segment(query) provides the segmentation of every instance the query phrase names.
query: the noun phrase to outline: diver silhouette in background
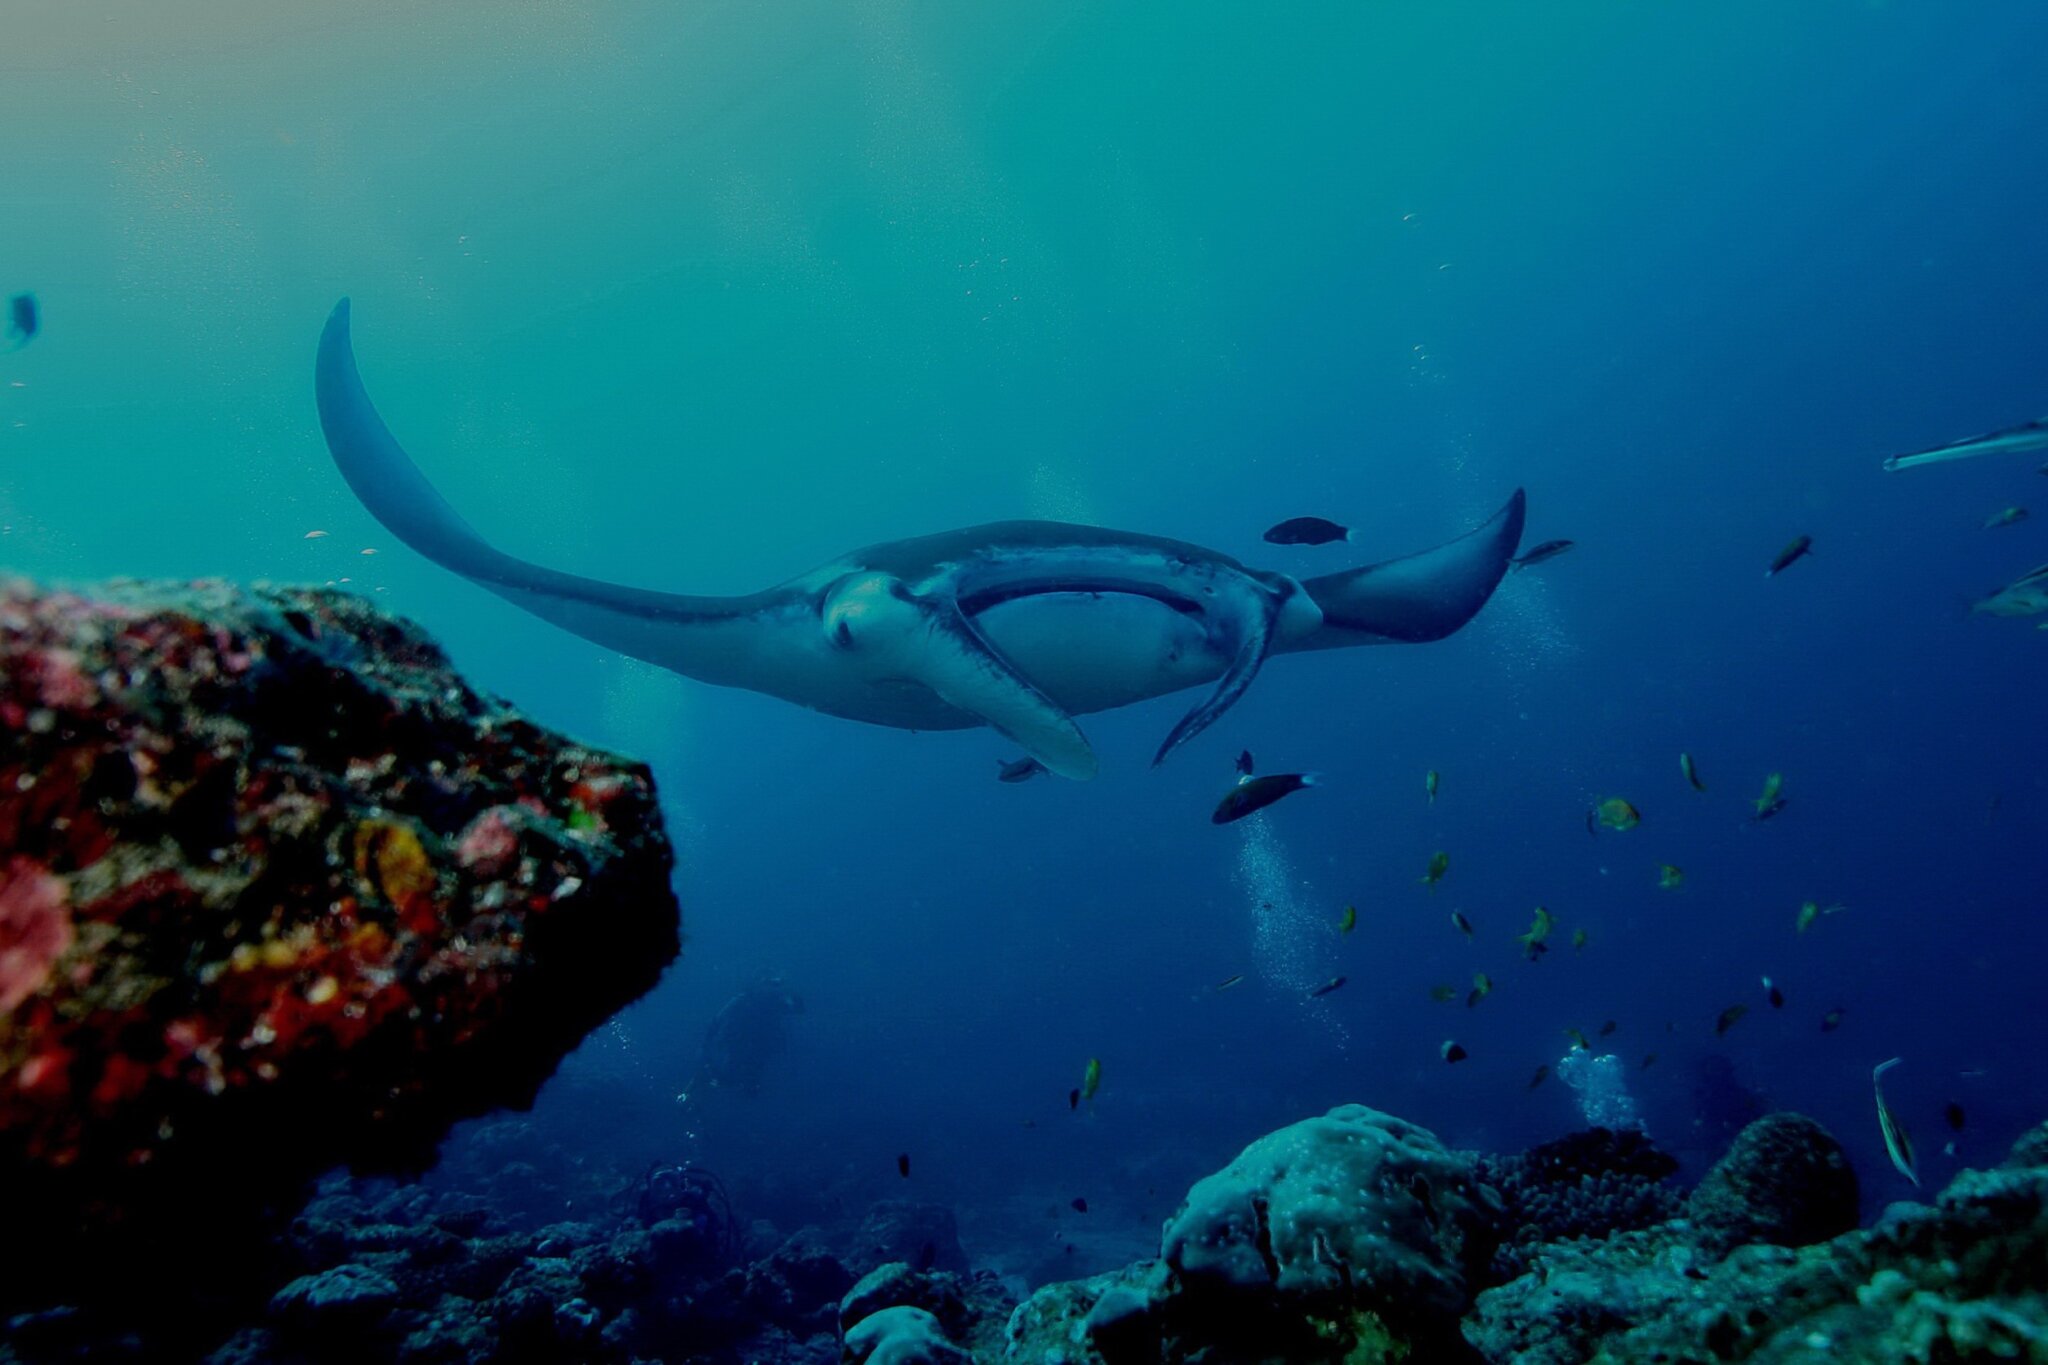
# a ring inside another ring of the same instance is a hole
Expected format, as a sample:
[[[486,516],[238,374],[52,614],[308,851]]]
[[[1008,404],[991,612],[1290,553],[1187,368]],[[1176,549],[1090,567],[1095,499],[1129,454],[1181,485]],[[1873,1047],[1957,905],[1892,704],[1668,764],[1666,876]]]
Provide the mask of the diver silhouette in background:
[[[804,1012],[803,1002],[780,977],[768,976],[748,986],[720,1009],[708,1025],[702,1052],[689,1092],[695,1094],[707,1089],[729,1090],[751,1095],[757,1093],[766,1071],[787,1048],[790,1017]]]

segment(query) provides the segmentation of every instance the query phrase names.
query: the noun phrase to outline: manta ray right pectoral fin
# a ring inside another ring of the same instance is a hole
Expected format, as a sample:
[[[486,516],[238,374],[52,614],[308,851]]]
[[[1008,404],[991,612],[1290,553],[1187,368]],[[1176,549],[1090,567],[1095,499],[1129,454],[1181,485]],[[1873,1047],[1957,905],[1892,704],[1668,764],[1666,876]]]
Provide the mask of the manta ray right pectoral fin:
[[[923,597],[910,593],[893,580],[872,579],[855,585],[841,598],[854,613],[867,616],[872,624],[844,638],[857,639],[873,631],[874,647],[889,650],[896,675],[924,685],[950,705],[977,716],[1059,776],[1086,781],[1096,776],[1098,760],[1085,736],[1071,716],[1019,672],[988,643],[950,597]],[[883,621],[902,612],[899,629],[874,629]],[[840,615],[837,605],[827,610],[828,623]]]
[[[1210,695],[1185,715],[1163,741],[1153,760],[1153,766],[1159,765],[1173,750],[1205,730],[1237,701],[1249,687],[1271,649],[1277,615],[1270,604],[1261,601],[1238,622],[1239,646],[1229,667]]]

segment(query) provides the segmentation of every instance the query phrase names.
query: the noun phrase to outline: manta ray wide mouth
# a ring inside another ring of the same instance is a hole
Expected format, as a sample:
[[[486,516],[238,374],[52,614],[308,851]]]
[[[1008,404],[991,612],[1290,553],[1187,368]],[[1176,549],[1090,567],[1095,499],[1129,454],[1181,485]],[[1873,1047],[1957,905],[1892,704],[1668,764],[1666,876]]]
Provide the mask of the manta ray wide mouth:
[[[972,617],[997,606],[1031,597],[1065,594],[1119,595],[1137,597],[1155,601],[1185,615],[1200,616],[1203,610],[1200,604],[1185,594],[1175,593],[1157,585],[1129,579],[1075,577],[1077,578],[994,584],[964,592],[956,600],[963,613]]]

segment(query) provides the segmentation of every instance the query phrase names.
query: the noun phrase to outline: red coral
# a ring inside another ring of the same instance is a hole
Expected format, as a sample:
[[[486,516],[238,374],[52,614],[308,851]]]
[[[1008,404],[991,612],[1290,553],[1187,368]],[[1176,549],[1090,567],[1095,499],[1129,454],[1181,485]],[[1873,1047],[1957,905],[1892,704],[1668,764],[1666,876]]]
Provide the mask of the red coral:
[[[0,871],[0,1013],[10,1012],[42,987],[49,976],[51,967],[73,942],[73,928],[67,908],[65,883],[31,859],[14,857]]]

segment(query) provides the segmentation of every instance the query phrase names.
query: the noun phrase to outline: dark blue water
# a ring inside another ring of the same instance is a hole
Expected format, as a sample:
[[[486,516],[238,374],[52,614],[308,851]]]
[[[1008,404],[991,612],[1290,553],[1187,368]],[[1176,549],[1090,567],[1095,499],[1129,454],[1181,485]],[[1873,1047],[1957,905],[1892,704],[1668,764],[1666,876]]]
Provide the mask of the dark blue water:
[[[2048,412],[2048,104],[2041,5],[1440,6],[1429,9],[1038,5],[1009,15],[902,5],[533,4],[441,7],[35,6],[0,62],[0,290],[35,289],[46,329],[0,367],[0,565],[46,579],[135,574],[342,581],[427,624],[472,675],[549,723],[649,759],[665,794],[691,942],[659,989],[573,1058],[536,1113],[597,1160],[699,1159],[781,1216],[903,1192],[893,1157],[914,1153],[914,1192],[960,1207],[971,1251],[1030,1276],[1127,1260],[1191,1180],[1267,1128],[1352,1099],[1425,1123],[1457,1145],[1516,1148],[1581,1124],[1572,1092],[1527,1080],[1604,1022],[1650,1132],[1697,1164],[1757,1105],[1808,1111],[1850,1145],[1873,1204],[1912,1193],[1887,1170],[1870,1097],[1870,1066],[1900,1055],[1888,1092],[1937,1179],[2042,1118],[2048,737],[2035,621],[1967,618],[1967,603],[2048,557],[2048,518],[1984,531],[1997,508],[2048,501],[2036,455],[1883,474],[1883,456]],[[579,573],[684,592],[746,592],[870,542],[1012,516],[1068,519],[1174,536],[1304,576],[1438,544],[1527,487],[1531,540],[1574,538],[1571,555],[1510,578],[1476,622],[1446,643],[1277,658],[1226,719],[1155,772],[1147,760],[1190,696],[1087,719],[1104,771],[1094,783],[996,784],[997,736],[876,730],[672,678],[564,635],[418,559],[362,513],[328,463],[311,410],[311,351],[321,317],[346,292],[379,404],[454,504],[506,549]],[[690,1091],[704,1025],[728,997],[773,973],[806,1003],[758,1096]],[[1241,746],[1267,770],[1318,769],[1325,785],[1230,828],[1208,823]],[[1268,523],[1308,512],[1357,526],[1357,544],[1312,550],[1261,545]],[[1560,917],[1555,952],[1530,964],[1513,941],[1540,902]],[[1642,809],[1640,829],[1587,837],[1586,808],[1618,794]],[[1076,1254],[1043,1211],[1079,1194],[1095,1210]],[[1428,996],[1483,969],[1497,987],[1476,1009]],[[1785,774],[1786,811],[1759,825],[1749,805],[1772,770]],[[1803,532],[1815,555],[1766,582],[1771,555]],[[1105,1077],[1092,1105],[1066,1105],[1091,1056]],[[1435,894],[1417,883],[1435,850],[1453,861]],[[1803,900],[1848,907],[1797,934]],[[1678,752],[1697,755],[1709,791],[1684,786]],[[1941,1108],[1969,1114],[1949,1158]]]

